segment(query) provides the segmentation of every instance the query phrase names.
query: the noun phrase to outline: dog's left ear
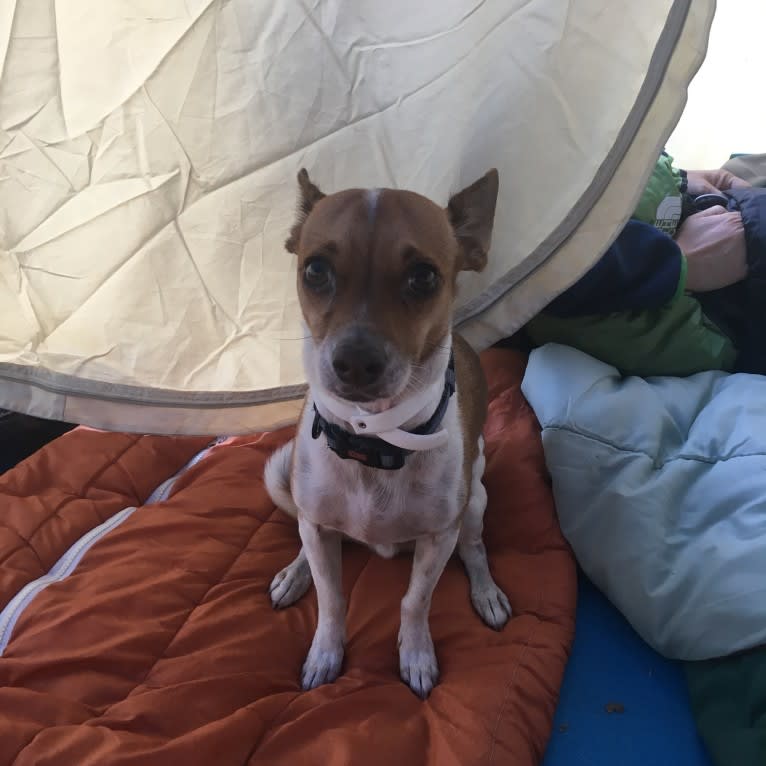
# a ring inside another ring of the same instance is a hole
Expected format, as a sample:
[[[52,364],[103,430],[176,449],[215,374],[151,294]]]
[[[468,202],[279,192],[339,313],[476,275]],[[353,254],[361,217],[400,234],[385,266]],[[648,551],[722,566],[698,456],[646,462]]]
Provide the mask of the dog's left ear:
[[[499,175],[497,169],[492,169],[481,178],[465,189],[450,198],[447,208],[447,214],[461,249],[461,259],[458,270],[482,271],[486,265],[488,252],[490,248],[495,211],[499,185]]]
[[[326,196],[310,179],[308,173],[304,167],[299,172],[297,178],[299,186],[299,194],[297,218],[285,243],[285,248],[292,253],[296,253],[298,248],[302,227],[306,219],[316,203]]]

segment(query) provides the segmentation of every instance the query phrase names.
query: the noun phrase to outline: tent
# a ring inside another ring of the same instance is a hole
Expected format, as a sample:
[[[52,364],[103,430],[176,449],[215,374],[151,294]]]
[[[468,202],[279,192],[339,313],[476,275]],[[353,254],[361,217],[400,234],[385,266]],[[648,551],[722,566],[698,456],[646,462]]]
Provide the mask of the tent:
[[[2,1],[0,18],[0,407],[106,429],[164,434],[240,434],[282,426],[296,417],[304,381],[301,364],[302,326],[294,289],[294,262],[282,245],[295,208],[295,173],[303,165],[326,192],[350,186],[409,188],[441,201],[494,165],[500,170],[501,186],[493,246],[487,271],[461,281],[456,325],[479,350],[512,333],[593,264],[629,216],[655,160],[681,114],[690,80],[702,62],[715,5],[713,0],[651,0],[632,2],[533,0],[324,0],[276,3],[256,0],[110,0]]]

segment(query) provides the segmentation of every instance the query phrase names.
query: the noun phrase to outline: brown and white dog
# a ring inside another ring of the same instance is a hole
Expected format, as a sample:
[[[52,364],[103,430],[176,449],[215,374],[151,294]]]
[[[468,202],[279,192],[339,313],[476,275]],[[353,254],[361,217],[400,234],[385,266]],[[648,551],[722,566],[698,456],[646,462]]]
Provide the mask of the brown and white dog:
[[[303,351],[309,389],[295,438],[274,454],[266,466],[266,486],[275,504],[297,518],[303,547],[298,557],[275,577],[269,589],[274,607],[287,607],[307,591],[313,576],[318,600],[318,625],[301,674],[304,690],[335,680],[342,665],[345,637],[345,604],[341,584],[341,537],[360,541],[384,557],[415,547],[410,584],[402,601],[399,642],[400,676],[420,697],[426,697],[438,680],[438,667],[428,624],[432,592],[455,547],[468,573],[472,604],[490,627],[500,630],[511,614],[509,602],[490,574],[482,533],[487,494],[481,481],[485,465],[482,432],[487,406],[486,386],[476,353],[451,329],[457,274],[462,270],[483,270],[489,249],[498,189],[496,169],[450,199],[446,209],[413,192],[387,189],[352,189],[325,196],[302,170],[299,174],[300,212],[285,247],[297,256],[297,289],[308,332]]]

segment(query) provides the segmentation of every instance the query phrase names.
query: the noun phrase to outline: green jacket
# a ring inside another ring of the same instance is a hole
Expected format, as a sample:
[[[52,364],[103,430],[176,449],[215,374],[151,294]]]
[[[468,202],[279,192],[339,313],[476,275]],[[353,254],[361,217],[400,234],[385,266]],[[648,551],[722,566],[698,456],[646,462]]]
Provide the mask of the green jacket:
[[[569,345],[618,368],[623,374],[647,377],[657,375],[684,376],[707,370],[732,370],[738,353],[731,340],[705,316],[698,301],[685,291],[685,262],[684,258],[676,296],[659,310],[638,311],[562,318],[544,312],[528,323],[525,330],[535,346],[553,342]],[[673,158],[664,153],[656,163],[651,177],[635,210],[633,218],[654,226],[671,236],[675,235],[681,218],[682,198],[685,182],[684,174],[673,166]]]

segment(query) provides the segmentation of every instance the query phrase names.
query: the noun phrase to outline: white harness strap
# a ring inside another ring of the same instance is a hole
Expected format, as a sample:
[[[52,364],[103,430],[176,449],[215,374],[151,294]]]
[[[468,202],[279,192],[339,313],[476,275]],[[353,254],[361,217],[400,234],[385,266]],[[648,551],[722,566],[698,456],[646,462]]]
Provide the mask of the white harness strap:
[[[415,451],[429,450],[446,444],[449,437],[445,428],[431,434],[415,434],[401,429],[401,426],[432,403],[432,410],[438,406],[444,387],[444,382],[439,380],[414,396],[389,409],[379,413],[365,412],[361,406],[343,402],[327,397],[323,398],[312,392],[316,406],[320,411],[325,410],[340,419],[348,423],[356,435],[374,436],[400,448]]]

